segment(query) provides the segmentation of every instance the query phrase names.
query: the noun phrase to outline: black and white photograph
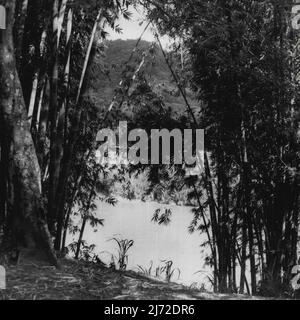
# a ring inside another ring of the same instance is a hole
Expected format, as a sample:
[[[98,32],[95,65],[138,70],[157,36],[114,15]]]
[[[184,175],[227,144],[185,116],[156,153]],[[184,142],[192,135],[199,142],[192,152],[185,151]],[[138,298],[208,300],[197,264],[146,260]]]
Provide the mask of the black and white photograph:
[[[0,0],[0,300],[105,301],[100,315],[136,318],[142,316],[194,316],[201,312],[196,306],[205,301],[236,300],[241,301],[300,300],[300,1],[279,0]],[[132,301],[150,301],[144,308]]]

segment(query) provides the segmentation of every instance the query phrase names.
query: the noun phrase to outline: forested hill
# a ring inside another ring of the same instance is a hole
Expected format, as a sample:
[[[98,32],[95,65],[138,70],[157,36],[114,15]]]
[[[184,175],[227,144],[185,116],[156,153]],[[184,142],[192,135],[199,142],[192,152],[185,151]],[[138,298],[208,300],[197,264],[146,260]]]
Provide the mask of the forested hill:
[[[94,77],[93,86],[90,90],[89,95],[97,105],[109,105],[112,100],[121,80],[126,76],[126,69],[128,76],[137,70],[144,56],[145,56],[145,63],[139,72],[144,74],[148,83],[156,94],[163,97],[164,103],[175,111],[179,113],[185,112],[185,104],[174,81],[171,73],[167,65],[162,52],[158,45],[142,40],[137,46],[137,40],[116,40],[114,41],[108,41],[105,45],[104,54],[96,57],[96,71]]]

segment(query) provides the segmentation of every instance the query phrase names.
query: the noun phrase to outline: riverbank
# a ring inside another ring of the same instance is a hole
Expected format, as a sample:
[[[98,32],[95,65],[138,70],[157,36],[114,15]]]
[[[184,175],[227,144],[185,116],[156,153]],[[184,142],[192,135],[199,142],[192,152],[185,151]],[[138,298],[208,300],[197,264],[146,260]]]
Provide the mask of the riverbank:
[[[190,289],[182,285],[157,281],[138,274],[134,272],[121,272],[93,264],[64,259],[61,261],[62,267],[60,271],[52,267],[31,263],[17,266],[11,265],[6,267],[7,273],[7,290],[0,290],[0,299],[5,300],[251,300],[262,300],[262,298],[252,298],[248,296],[234,295],[219,295],[206,293]]]

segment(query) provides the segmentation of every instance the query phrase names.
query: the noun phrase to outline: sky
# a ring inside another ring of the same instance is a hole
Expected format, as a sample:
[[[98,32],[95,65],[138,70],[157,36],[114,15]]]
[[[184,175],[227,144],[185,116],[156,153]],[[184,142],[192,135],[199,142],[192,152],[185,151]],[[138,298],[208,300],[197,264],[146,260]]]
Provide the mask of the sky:
[[[117,23],[120,27],[123,30],[121,34],[117,33],[110,29],[108,39],[111,40],[115,40],[120,39],[124,40],[131,39],[138,39],[141,35],[145,28],[147,24],[146,17],[142,10],[137,11],[133,9],[129,10],[132,14],[131,20],[127,20],[122,17]],[[156,41],[153,31],[150,25],[143,37],[143,40],[151,42]],[[160,38],[164,48],[167,48],[170,43],[170,41],[168,37],[165,36]],[[143,23],[140,25],[141,21]]]

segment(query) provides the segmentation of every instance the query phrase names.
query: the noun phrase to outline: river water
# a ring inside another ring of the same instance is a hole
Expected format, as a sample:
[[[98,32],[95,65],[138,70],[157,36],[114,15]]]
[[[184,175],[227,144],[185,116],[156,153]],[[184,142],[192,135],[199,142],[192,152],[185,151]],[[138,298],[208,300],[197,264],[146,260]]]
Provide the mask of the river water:
[[[104,262],[109,263],[111,259],[111,254],[117,255],[117,243],[110,241],[114,235],[120,239],[134,240],[134,244],[128,253],[129,258],[128,263],[128,269],[137,271],[138,265],[148,269],[152,260],[153,262],[153,269],[162,264],[162,260],[173,261],[173,267],[180,269],[180,278],[178,279],[177,272],[172,281],[190,286],[191,284],[207,282],[206,276],[209,269],[205,268],[205,253],[207,250],[200,246],[206,241],[206,236],[198,233],[190,234],[188,229],[193,217],[190,207],[170,206],[166,206],[151,202],[130,201],[120,200],[116,206],[114,207],[102,202],[97,202],[97,217],[104,220],[104,227],[98,227],[96,232],[90,227],[87,228],[83,239],[90,244],[96,244],[95,252],[99,255]],[[169,207],[172,211],[172,218],[171,223],[167,226],[157,224],[151,221],[155,211],[158,208],[164,209]]]

